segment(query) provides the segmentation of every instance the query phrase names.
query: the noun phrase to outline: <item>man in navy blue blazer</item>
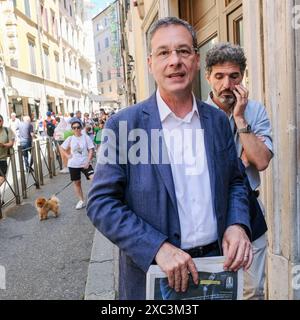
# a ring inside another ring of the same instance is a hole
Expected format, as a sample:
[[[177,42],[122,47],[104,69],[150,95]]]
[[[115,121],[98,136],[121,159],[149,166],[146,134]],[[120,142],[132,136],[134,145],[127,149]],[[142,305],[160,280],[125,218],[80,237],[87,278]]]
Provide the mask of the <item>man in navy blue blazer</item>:
[[[192,92],[192,82],[200,68],[200,60],[197,50],[197,39],[193,28],[185,21],[172,17],[159,19],[152,27],[149,33],[150,54],[148,58],[149,69],[157,84],[157,91],[147,100],[118,112],[107,121],[103,136],[93,183],[88,195],[87,212],[89,217],[98,230],[119,247],[120,251],[119,272],[119,299],[145,299],[146,272],[151,264],[158,264],[167,276],[169,289],[178,292],[186,292],[189,276],[197,285],[199,276],[192,258],[219,255],[225,255],[224,270],[248,269],[252,261],[251,232],[249,218],[247,192],[238,165],[236,150],[229,122],[225,114],[196,99]]]

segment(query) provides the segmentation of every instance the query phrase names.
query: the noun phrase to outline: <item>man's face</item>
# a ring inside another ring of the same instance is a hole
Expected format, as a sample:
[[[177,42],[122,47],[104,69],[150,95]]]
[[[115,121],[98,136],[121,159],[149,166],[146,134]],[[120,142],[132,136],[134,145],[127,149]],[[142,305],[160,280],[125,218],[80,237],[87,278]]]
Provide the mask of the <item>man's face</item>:
[[[200,68],[200,62],[199,55],[194,52],[192,37],[188,30],[184,27],[179,25],[172,25],[159,28],[154,34],[151,42],[152,54],[148,59],[149,69],[155,80],[162,96],[186,93],[192,92],[192,82],[197,72]],[[183,49],[176,53],[175,49]],[[169,56],[167,52],[171,50],[173,50]],[[190,52],[190,54],[186,54],[186,52]]]
[[[235,90],[235,86],[242,82],[243,76],[241,73],[240,68],[237,64],[230,62],[224,62],[226,63],[216,65],[212,67],[212,71],[211,74],[207,74],[206,78],[210,85],[212,89],[215,101],[216,100],[221,104],[227,106],[232,106],[235,102],[235,96],[232,90]]]
[[[76,112],[76,116],[77,118],[81,118],[81,112]]]

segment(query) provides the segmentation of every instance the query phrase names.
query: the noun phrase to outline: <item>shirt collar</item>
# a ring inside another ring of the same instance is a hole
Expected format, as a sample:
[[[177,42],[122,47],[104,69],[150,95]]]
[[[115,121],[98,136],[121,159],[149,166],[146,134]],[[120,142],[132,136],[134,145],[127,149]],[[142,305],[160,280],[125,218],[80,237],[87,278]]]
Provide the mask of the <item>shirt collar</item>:
[[[211,91],[208,96],[208,98],[206,102],[208,102],[206,103],[218,109],[220,109],[217,105],[216,103],[215,105],[215,103],[212,98],[213,98],[213,94]]]
[[[157,89],[156,95],[158,108],[159,110],[160,118],[162,123],[171,115],[175,118],[182,121],[187,122],[191,122],[192,118],[195,112],[199,119],[199,113],[195,97],[193,93],[192,92],[193,100],[193,106],[191,112],[188,113],[184,119],[182,119],[176,116],[175,114],[163,100],[160,94],[159,89]]]

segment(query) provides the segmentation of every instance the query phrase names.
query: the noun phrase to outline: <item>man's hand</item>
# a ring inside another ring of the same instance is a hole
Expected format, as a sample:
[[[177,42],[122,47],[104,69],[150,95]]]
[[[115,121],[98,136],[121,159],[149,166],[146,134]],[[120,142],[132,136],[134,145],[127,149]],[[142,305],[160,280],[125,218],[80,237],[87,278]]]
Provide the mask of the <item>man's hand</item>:
[[[244,151],[243,151],[241,155],[241,159],[245,167],[246,168],[250,166],[250,163]]]
[[[168,278],[168,283],[171,288],[175,289],[176,292],[185,292],[188,287],[189,274],[190,272],[195,284],[198,285],[198,273],[195,265],[190,255],[178,248],[167,242],[162,244],[162,245],[156,255],[155,260],[162,270],[167,274]]]
[[[239,124],[236,122],[243,120],[244,120],[244,114],[246,107],[248,103],[248,96],[249,92],[248,91],[244,86],[240,85],[236,85],[236,89],[232,91],[236,97],[237,100],[233,110],[233,116],[237,126],[239,129]]]
[[[238,271],[242,266],[245,270],[249,269],[253,259],[253,255],[252,246],[247,235],[245,231],[241,226],[237,225],[232,225],[227,228],[224,235],[222,244],[224,256],[226,257],[224,264],[224,270]]]

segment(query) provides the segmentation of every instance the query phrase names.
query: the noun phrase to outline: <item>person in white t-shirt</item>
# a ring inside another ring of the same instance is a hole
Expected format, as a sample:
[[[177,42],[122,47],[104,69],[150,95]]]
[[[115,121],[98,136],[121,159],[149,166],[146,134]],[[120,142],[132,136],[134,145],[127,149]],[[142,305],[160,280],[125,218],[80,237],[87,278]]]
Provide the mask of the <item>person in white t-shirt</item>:
[[[82,122],[78,119],[74,119],[71,123],[71,127],[75,135],[69,137],[65,140],[61,146],[61,150],[64,155],[68,158],[68,166],[70,174],[71,179],[74,183],[75,193],[79,199],[78,203],[76,205],[75,209],[81,209],[85,207],[84,197],[81,185],[81,172],[85,175],[88,180],[92,180],[94,172],[93,168],[91,164],[93,153],[94,146],[92,141],[86,134],[82,134]]]

